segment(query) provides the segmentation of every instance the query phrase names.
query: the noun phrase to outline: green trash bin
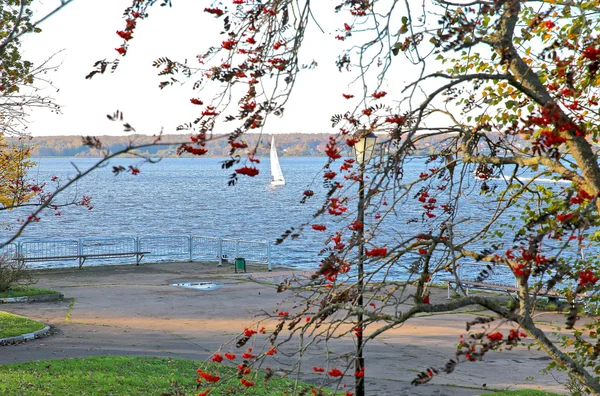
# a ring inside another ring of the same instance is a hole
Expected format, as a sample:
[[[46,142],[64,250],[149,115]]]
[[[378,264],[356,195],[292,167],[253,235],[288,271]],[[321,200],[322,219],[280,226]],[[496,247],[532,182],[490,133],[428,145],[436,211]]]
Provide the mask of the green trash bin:
[[[235,273],[237,273],[239,269],[239,271],[242,271],[242,269],[245,274],[246,270],[246,263],[245,258],[236,258],[235,261]]]

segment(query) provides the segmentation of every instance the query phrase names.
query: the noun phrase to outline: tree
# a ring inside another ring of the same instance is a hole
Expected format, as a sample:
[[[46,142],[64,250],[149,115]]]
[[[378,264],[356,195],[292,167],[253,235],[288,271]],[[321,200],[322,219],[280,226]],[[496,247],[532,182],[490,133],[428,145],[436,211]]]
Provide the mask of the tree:
[[[58,112],[60,107],[53,103],[52,98],[39,95],[36,88],[42,84],[51,85],[51,83],[45,76],[56,69],[56,66],[50,66],[51,58],[36,66],[30,61],[23,59],[20,49],[20,37],[27,33],[40,33],[39,26],[43,21],[69,4],[73,0],[61,1],[59,6],[42,18],[36,21],[33,20],[32,0],[10,0],[0,5],[0,13],[2,17],[0,29],[0,130],[4,135],[17,134],[23,134],[26,124],[27,109],[38,107],[48,108]]]
[[[38,187],[33,185],[27,178],[27,171],[34,165],[30,158],[30,148],[23,142],[17,145],[6,146],[2,145],[2,140],[0,135],[0,208],[10,210],[24,204],[33,198]]]
[[[25,205],[43,191],[43,186],[37,185],[27,178],[27,171],[36,164],[30,160],[30,150],[29,139],[25,134],[27,110],[36,107],[45,107],[58,111],[58,106],[52,103],[52,99],[38,94],[33,89],[37,84],[48,83],[44,75],[56,68],[48,65],[49,60],[37,66],[21,58],[19,37],[26,32],[39,32],[38,23],[32,21],[31,1],[14,1],[5,2],[0,7],[0,14],[2,19],[0,25],[0,210],[10,210]],[[18,144],[5,144],[5,136],[18,136]],[[62,3],[57,10],[63,7],[68,1]]]
[[[200,107],[198,118],[180,128],[202,136],[210,136],[218,119],[232,123],[230,167],[237,161],[238,140],[249,130],[260,129],[270,115],[280,115],[302,69],[301,50],[313,20],[337,20],[328,11],[344,17],[334,28],[341,45],[336,61],[342,78],[356,79],[351,70],[358,71],[358,90],[339,94],[353,103],[349,112],[331,117],[339,133],[331,138],[326,151],[330,160],[323,173],[327,199],[313,223],[283,233],[282,240],[305,232],[330,230],[320,267],[314,275],[328,286],[315,291],[302,288],[289,299],[291,310],[276,312],[265,352],[257,354],[247,350],[240,371],[242,386],[251,386],[246,376],[293,340],[301,340],[294,351],[300,359],[320,340],[343,336],[362,340],[345,370],[331,369],[328,376],[339,379],[347,371],[356,378],[357,394],[364,394],[363,378],[369,366],[360,367],[362,352],[373,338],[423,312],[447,312],[476,303],[498,315],[494,322],[482,318],[466,325],[472,336],[459,342],[455,356],[442,366],[428,368],[415,378],[414,385],[424,384],[441,372],[452,372],[463,362],[480,360],[489,351],[518,345],[526,335],[552,358],[554,366],[565,370],[594,394],[600,393],[597,334],[600,324],[595,318],[578,326],[579,297],[587,292],[591,302],[597,301],[599,268],[597,264],[600,176],[597,157],[600,49],[599,24],[600,4],[596,1],[579,2],[510,0],[456,2],[439,0],[418,4],[396,1],[341,0],[333,10],[316,9],[312,2],[234,0],[230,5],[206,7],[205,13],[223,20],[223,39],[198,56],[198,66],[161,57],[154,64],[166,78],[161,88],[189,78],[194,90],[215,84],[221,89],[213,101],[193,95],[191,103]],[[467,259],[481,264],[479,280],[502,268],[510,270],[519,282],[518,309],[507,309],[492,297],[461,297],[449,303],[429,301],[430,280],[448,272],[457,278],[459,265]],[[364,129],[386,132],[378,145],[380,154],[368,169],[364,200],[358,201],[358,211],[366,210],[377,222],[367,225],[357,221],[355,190],[347,185],[364,179],[351,159],[342,160],[342,149],[356,144],[355,133]],[[539,295],[559,292],[572,306],[565,320],[569,332],[560,342],[551,341],[533,319]],[[137,24],[156,0],[134,1],[125,13],[126,27],[117,33],[125,40],[116,52],[125,57]],[[418,68],[418,77],[404,88],[390,83],[389,94],[381,88],[403,55]],[[430,144],[431,155],[414,177],[407,167],[418,144]],[[384,239],[386,220],[410,217],[410,230],[397,229],[396,239]],[[479,194],[480,210],[475,217],[462,211],[466,197]],[[390,271],[402,268],[417,289],[391,282]],[[363,261],[366,266],[365,280],[379,280],[379,287],[367,282],[365,288],[354,267]],[[235,342],[240,349],[258,334],[247,328]],[[118,65],[118,61],[99,61],[89,77]],[[253,175],[252,158],[231,176]],[[542,183],[543,178],[570,182],[564,188]],[[507,333],[497,330],[495,323],[510,323],[514,327]],[[404,209],[412,206],[419,209],[419,216],[406,216]],[[366,291],[381,304],[362,300]],[[410,309],[400,307],[408,299],[414,300]],[[219,350],[212,360],[223,361]],[[303,202],[314,194],[307,189]],[[279,290],[284,291],[290,286],[284,281]],[[232,102],[236,109],[226,114]]]

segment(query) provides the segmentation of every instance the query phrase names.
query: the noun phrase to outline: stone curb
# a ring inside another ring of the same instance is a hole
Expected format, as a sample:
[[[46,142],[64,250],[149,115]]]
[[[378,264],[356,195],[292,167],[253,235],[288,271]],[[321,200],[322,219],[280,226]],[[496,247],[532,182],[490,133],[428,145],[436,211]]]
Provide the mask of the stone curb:
[[[24,342],[29,341],[46,335],[50,330],[50,326],[46,325],[43,329],[30,333],[28,333],[18,336],[3,338],[0,339],[0,346],[4,346]]]
[[[65,296],[61,293],[57,293],[53,294],[43,294],[31,296],[14,297],[0,298],[0,304],[7,303],[35,302],[44,302],[62,300]]]

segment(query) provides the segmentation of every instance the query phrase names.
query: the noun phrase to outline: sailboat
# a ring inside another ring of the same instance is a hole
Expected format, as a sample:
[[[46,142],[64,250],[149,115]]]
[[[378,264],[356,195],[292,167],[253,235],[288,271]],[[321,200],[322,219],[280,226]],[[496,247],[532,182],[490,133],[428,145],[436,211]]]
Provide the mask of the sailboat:
[[[270,151],[270,155],[271,173],[272,177],[270,182],[272,186],[285,186],[285,181],[280,165],[275,144],[274,135],[272,139]]]

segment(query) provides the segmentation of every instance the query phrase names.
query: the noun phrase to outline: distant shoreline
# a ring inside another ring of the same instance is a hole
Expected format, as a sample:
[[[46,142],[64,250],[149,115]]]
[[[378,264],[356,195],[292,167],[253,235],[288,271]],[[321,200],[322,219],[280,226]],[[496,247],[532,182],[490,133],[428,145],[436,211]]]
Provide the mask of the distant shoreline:
[[[179,156],[154,156],[150,155],[150,157],[156,158],[183,159],[227,159],[232,157],[226,156],[195,156],[191,155]],[[47,159],[51,158],[64,159],[93,159],[100,160],[105,157],[85,156],[51,156],[31,156],[31,158],[34,162],[37,159]],[[325,158],[325,155],[316,155],[296,156],[280,155],[280,157],[287,158]],[[124,159],[129,158],[135,158],[139,159],[141,157],[129,155],[123,155],[114,158]],[[263,160],[269,159],[268,155],[254,157]]]
[[[190,142],[190,135],[163,135],[160,145],[152,145],[156,137],[143,135],[121,136],[99,136],[102,143],[102,149],[91,148],[83,144],[81,136],[72,135],[64,136],[41,136],[35,137],[24,143],[31,147],[31,157],[38,158],[102,158],[102,151],[116,152],[124,150],[133,142],[137,145],[149,145],[134,151],[140,155],[145,156],[165,158],[184,158],[188,157],[201,158],[186,154],[179,156],[177,152],[182,142]],[[325,151],[332,135],[328,133],[293,133],[291,134],[277,134],[275,140],[278,153],[280,157],[326,157]],[[269,156],[271,135],[260,135],[248,134],[236,139],[236,143],[240,143],[242,148],[236,149],[234,155],[247,156],[249,152],[254,152],[256,157],[265,158]],[[206,142],[204,148],[209,151],[201,157],[210,158],[230,158],[232,147],[228,139],[220,138]],[[424,142],[413,151],[413,155],[428,155],[435,142],[435,138]],[[340,141],[339,145],[343,155],[353,156],[352,148],[346,146],[344,141]],[[23,144],[19,140],[14,138],[5,138],[6,144],[11,145]],[[126,153],[123,157],[134,156]]]
[[[189,133],[178,135],[162,135],[160,145],[153,145],[156,137],[143,135],[121,136],[100,136],[102,149],[91,148],[83,144],[81,136],[72,135],[66,136],[36,136],[24,144],[31,146],[31,156],[40,158],[49,157],[101,158],[103,150],[114,152],[122,151],[132,144],[145,147],[133,150],[142,156],[168,157],[180,157],[177,152],[183,141],[192,144]],[[296,133],[276,135],[276,145],[280,156],[314,157],[325,156],[326,147],[331,135],[323,133],[315,134],[305,134]],[[235,140],[242,147],[236,150],[235,154],[244,155],[251,150],[258,157],[269,157],[271,135],[261,135],[247,134]],[[218,138],[206,142],[204,147],[209,151],[203,157],[226,158],[230,156],[232,148],[229,140],[225,138]],[[24,143],[14,138],[7,138],[5,143],[15,145]]]

